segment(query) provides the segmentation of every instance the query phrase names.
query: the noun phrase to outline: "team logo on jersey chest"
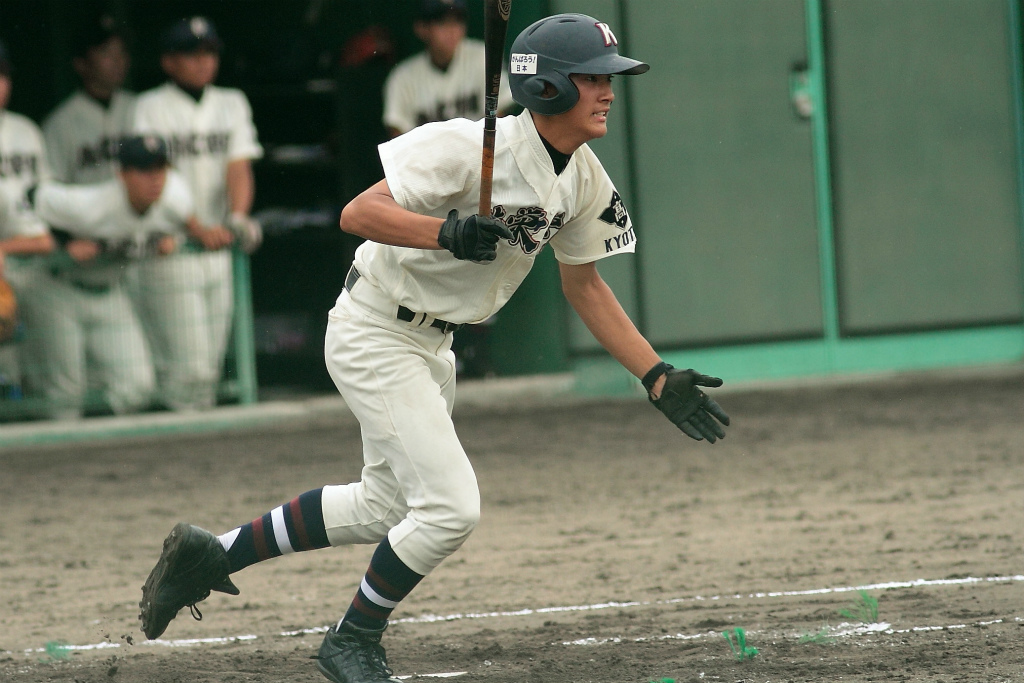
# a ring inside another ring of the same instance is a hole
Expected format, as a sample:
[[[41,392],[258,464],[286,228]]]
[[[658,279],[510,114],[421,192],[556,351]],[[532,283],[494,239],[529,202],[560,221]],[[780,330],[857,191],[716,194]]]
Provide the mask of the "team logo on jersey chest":
[[[37,177],[39,164],[37,155],[30,153],[25,154],[19,153],[11,154],[0,154],[0,177],[18,177],[27,176],[33,178]]]
[[[615,225],[621,230],[626,230],[630,222],[628,214],[619,194],[613,190],[611,200],[609,205],[598,218],[609,225]]]
[[[492,217],[503,221],[512,233],[513,237],[510,244],[521,248],[525,254],[531,255],[552,238],[557,231],[563,226],[565,219],[565,212],[556,213],[549,221],[546,211],[539,207],[524,207],[519,209],[513,214],[509,214],[503,205],[495,205],[492,210]]]

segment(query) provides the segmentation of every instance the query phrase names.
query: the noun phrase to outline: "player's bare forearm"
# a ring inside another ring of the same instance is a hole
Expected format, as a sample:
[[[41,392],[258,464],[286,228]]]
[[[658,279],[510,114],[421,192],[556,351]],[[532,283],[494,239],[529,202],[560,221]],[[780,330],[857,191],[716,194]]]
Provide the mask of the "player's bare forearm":
[[[226,185],[228,197],[228,203],[231,213],[236,214],[249,215],[254,201],[255,189],[255,181],[251,161],[247,159],[236,159],[228,163],[226,173]]]
[[[655,350],[636,328],[623,309],[612,291],[600,276],[594,263],[579,265],[559,264],[563,292],[571,305],[600,344],[621,364],[636,377],[641,378],[661,360]]]
[[[55,246],[54,240],[49,233],[32,236],[18,236],[0,240],[0,251],[8,255],[19,255],[42,254],[50,253],[54,250]]]
[[[340,227],[344,231],[375,242],[396,246],[424,249],[439,249],[438,236],[443,220],[410,212],[399,205],[392,195],[386,181],[382,180],[361,193],[344,207],[340,220]]]

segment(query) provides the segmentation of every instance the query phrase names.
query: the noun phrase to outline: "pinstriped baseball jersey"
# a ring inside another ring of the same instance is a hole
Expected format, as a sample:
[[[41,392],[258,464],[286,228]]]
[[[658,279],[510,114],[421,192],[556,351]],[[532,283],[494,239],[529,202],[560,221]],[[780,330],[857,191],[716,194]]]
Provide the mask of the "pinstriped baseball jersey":
[[[25,116],[5,110],[0,110],[0,186],[15,206],[23,205],[26,190],[31,186],[50,177],[49,169],[45,159],[43,136],[37,125]],[[17,222],[18,235],[38,235],[46,233],[47,227],[36,217],[27,211],[20,214],[21,220]]]
[[[116,91],[107,107],[81,91],[77,91],[62,103],[44,121],[42,128],[46,144],[47,157],[53,177],[60,182],[81,184],[103,182],[114,175],[119,140],[132,129],[136,96],[126,91]]]
[[[220,224],[228,217],[225,168],[230,161],[241,159],[255,159],[262,156],[263,150],[257,140],[249,102],[240,90],[209,85],[198,102],[173,83],[168,83],[141,94],[138,99],[134,129],[140,133],[156,133],[167,140],[172,165],[185,176],[193,193],[197,216],[204,224]]]
[[[422,250],[397,247],[366,241],[356,252],[356,267],[395,301],[415,311],[457,323],[482,321],[500,309],[524,280],[541,248],[550,243],[559,262],[582,265],[615,254],[635,251],[635,232],[617,191],[597,157],[585,144],[574,152],[565,170],[557,176],[528,110],[517,116],[498,119],[493,178],[492,215],[504,221],[513,233],[513,240],[499,240],[495,261],[485,265],[455,259],[448,250]],[[379,150],[389,187],[399,205],[413,212],[442,218],[455,208],[462,217],[477,212],[480,187],[480,149],[483,123],[459,119],[423,126],[380,146]]]
[[[484,117],[485,73],[485,49],[482,41],[465,38],[459,44],[447,69],[442,71],[432,64],[426,52],[415,55],[397,65],[386,79],[384,91],[384,124],[403,132],[425,123],[460,118],[478,120]],[[503,77],[499,94],[499,110],[506,110],[513,103],[507,77]]]

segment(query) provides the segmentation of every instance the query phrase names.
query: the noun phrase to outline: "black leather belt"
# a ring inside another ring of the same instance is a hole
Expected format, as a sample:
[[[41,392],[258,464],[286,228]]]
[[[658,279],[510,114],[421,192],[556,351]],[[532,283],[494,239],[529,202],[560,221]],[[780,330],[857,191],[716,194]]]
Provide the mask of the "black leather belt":
[[[418,318],[424,320],[427,316],[415,312],[405,306],[399,305],[397,311],[396,318],[402,321],[410,323]],[[463,324],[458,324],[435,318],[430,322],[430,327],[438,329],[446,333],[453,332],[463,327]],[[353,265],[348,272],[345,281],[344,288],[350,292],[355,284],[361,276],[358,270]]]

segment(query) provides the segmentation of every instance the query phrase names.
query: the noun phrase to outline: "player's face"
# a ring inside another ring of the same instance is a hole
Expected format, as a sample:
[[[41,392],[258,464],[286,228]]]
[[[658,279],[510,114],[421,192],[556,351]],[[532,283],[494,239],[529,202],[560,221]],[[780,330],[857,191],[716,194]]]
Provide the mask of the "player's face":
[[[147,210],[150,206],[160,199],[166,182],[167,172],[165,167],[147,170],[131,168],[122,169],[120,174],[128,196],[129,202],[140,212]]]
[[[440,66],[447,66],[452,60],[457,47],[466,36],[466,24],[463,19],[455,15],[449,15],[440,20],[431,22],[418,22],[416,29],[417,35],[424,42],[433,62]]]
[[[5,109],[9,101],[12,87],[12,83],[10,77],[5,74],[0,74],[0,110]]]
[[[579,91],[579,99],[575,106],[567,112],[554,118],[561,118],[560,124],[577,133],[584,143],[602,137],[607,133],[607,119],[611,105],[615,98],[612,86],[612,75],[571,74],[571,79]]]
[[[198,90],[212,83],[216,78],[219,68],[219,53],[207,50],[200,50],[189,53],[174,53],[164,56],[162,62],[165,71],[176,83],[190,89]]]
[[[129,66],[130,58],[122,39],[116,36],[101,45],[89,50],[85,58],[76,63],[76,68],[84,80],[90,80],[103,89],[112,90],[121,87],[125,80]]]

